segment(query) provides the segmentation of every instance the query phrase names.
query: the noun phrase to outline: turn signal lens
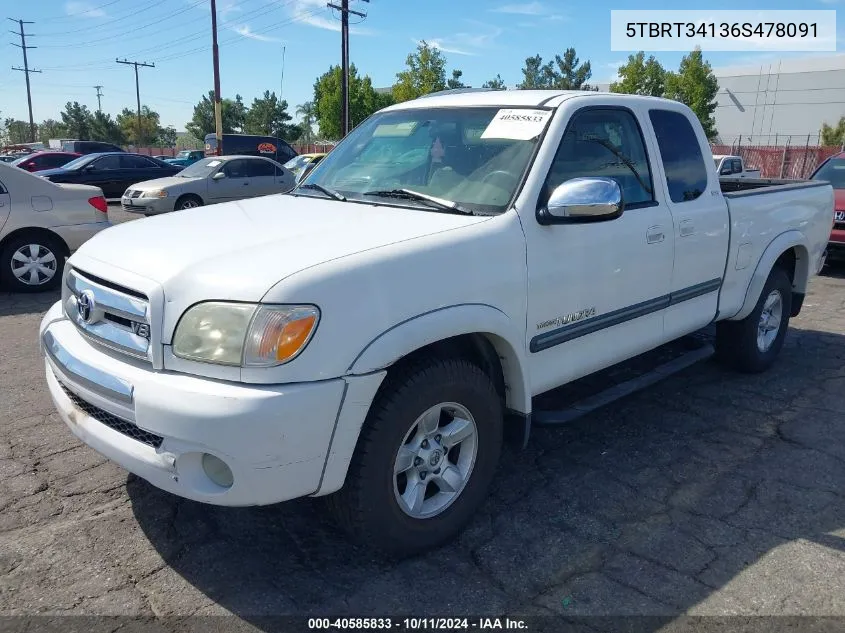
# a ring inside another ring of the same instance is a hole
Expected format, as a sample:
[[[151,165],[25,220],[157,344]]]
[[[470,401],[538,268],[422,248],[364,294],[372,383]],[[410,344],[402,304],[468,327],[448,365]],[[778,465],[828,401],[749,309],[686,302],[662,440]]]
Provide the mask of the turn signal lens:
[[[314,332],[319,320],[319,310],[314,306],[260,306],[253,319],[246,340],[244,352],[244,366],[268,366],[277,365],[292,360],[304,349]]]

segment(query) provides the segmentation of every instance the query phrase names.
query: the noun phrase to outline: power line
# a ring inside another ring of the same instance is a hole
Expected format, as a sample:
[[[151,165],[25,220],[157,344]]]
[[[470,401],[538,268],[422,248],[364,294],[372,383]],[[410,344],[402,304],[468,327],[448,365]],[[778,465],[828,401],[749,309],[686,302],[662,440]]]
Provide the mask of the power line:
[[[341,6],[331,3],[326,4],[330,8],[341,11],[341,53],[342,77],[341,104],[341,137],[345,137],[349,130],[349,15],[353,14],[366,19],[367,14],[353,10],[349,8],[349,0],[341,0]],[[368,3],[369,0],[362,0]]]
[[[50,22],[61,21],[78,17],[88,14],[93,14],[109,6],[111,6],[124,0],[112,0],[101,5],[96,6],[77,13],[70,13],[60,16],[55,16],[43,18],[40,18],[41,21]]]
[[[11,31],[10,32],[20,36],[21,40],[21,44],[11,43],[15,46],[20,47],[23,53],[24,68],[12,67],[12,70],[23,72],[25,74],[27,93],[27,97],[30,128],[30,138],[31,142],[35,142],[36,135],[32,107],[30,80],[29,75],[32,73],[41,73],[40,70],[31,70],[28,65],[27,50],[35,47],[26,45],[26,38],[27,34],[24,31],[24,24],[33,24],[34,22],[19,19],[7,18],[19,25],[19,32]]]
[[[150,9],[162,4],[168,0],[156,0],[141,8],[122,16],[93,25],[67,31],[51,32],[43,33],[43,35],[53,37],[65,35],[73,35],[93,30],[100,30],[104,27],[121,21],[147,11]]]
[[[116,59],[116,63],[134,66],[136,87],[137,109],[137,118],[138,128],[136,141],[138,146],[143,146],[142,139],[141,108],[138,69],[140,67],[147,67],[154,68],[155,64],[153,63],[141,62]]]

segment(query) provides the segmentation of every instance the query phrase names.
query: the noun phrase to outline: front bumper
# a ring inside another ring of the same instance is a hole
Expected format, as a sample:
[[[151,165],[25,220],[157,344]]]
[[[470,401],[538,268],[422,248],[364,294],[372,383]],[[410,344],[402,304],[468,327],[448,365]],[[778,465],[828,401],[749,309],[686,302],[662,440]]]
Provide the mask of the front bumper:
[[[166,213],[174,210],[174,200],[172,197],[162,198],[131,198],[121,197],[121,209],[130,213],[147,214],[151,215],[156,214]]]
[[[228,506],[264,505],[313,494],[324,494],[340,488],[367,408],[361,408],[362,397],[368,404],[383,376],[376,375],[285,385],[246,385],[154,370],[142,362],[114,355],[89,342],[63,314],[57,302],[42,320],[40,334],[49,391],[61,418],[79,439],[132,473],[169,492],[195,501]],[[216,484],[205,472],[202,455],[209,454],[222,460],[231,470],[233,483],[229,488]],[[342,407],[347,392],[357,394]]]

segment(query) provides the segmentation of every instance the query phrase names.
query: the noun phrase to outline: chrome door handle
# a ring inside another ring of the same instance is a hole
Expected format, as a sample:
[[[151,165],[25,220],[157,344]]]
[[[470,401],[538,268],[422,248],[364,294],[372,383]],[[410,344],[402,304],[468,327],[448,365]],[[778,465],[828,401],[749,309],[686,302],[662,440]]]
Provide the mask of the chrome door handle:
[[[661,242],[665,239],[665,235],[662,227],[656,226],[654,227],[650,227],[647,231],[647,243],[652,244]]]

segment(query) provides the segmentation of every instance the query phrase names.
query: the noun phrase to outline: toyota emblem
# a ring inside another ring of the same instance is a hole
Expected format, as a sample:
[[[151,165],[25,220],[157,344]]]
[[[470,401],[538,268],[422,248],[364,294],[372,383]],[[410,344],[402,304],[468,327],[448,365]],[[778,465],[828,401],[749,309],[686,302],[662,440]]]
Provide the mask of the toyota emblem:
[[[92,321],[92,317],[94,313],[95,301],[93,293],[89,290],[84,290],[77,299],[77,307],[78,313],[83,322],[89,323]]]

